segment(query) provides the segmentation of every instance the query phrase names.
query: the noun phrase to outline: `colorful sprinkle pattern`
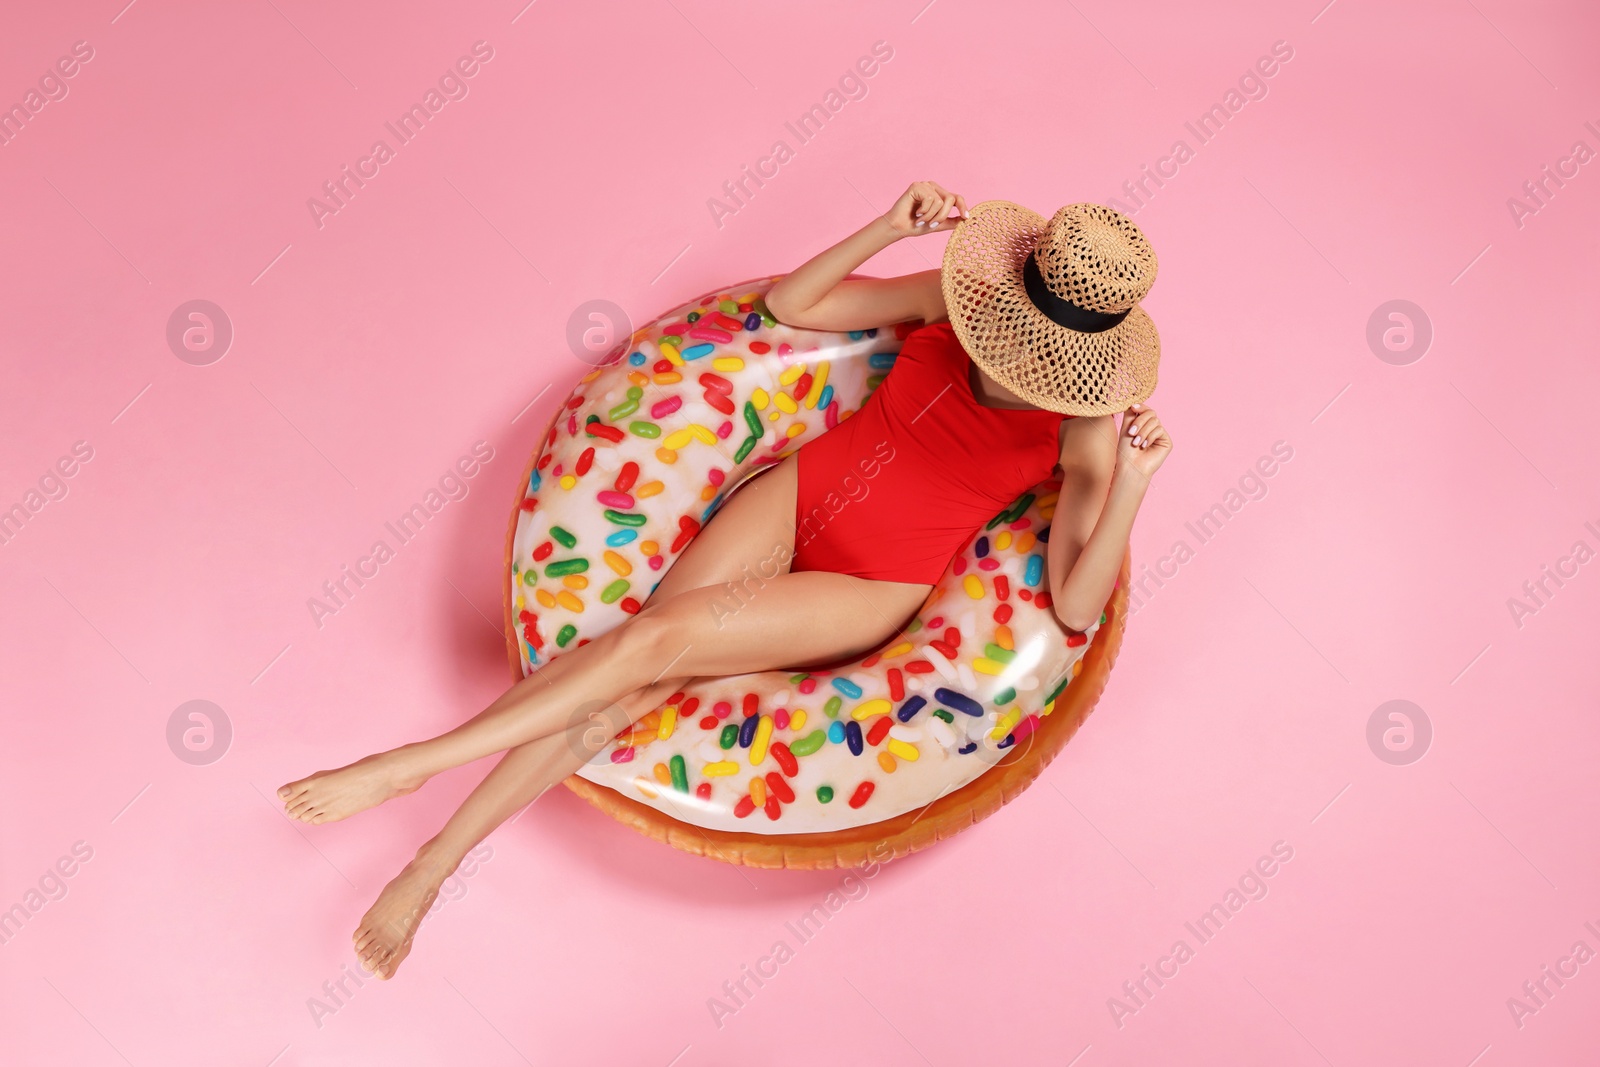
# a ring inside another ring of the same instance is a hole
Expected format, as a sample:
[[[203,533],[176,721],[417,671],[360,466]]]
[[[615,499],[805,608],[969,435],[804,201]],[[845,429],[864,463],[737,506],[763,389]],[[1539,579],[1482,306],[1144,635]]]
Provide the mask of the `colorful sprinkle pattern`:
[[[749,674],[694,684],[625,730],[578,773],[680,819],[709,828],[775,834],[830,831],[879,821],[922,806],[972,780],[1031,735],[1076,673],[1093,634],[1065,632],[1051,612],[1043,561],[1058,482],[1048,482],[1023,495],[964,546],[918,616],[884,649],[838,671]],[[695,300],[639,331],[607,363],[584,377],[555,420],[530,480],[513,542],[512,591],[525,673],[613,627],[634,612],[736,484],[857,411],[891,366],[908,327],[841,334],[779,326],[760,299],[773,278]]]

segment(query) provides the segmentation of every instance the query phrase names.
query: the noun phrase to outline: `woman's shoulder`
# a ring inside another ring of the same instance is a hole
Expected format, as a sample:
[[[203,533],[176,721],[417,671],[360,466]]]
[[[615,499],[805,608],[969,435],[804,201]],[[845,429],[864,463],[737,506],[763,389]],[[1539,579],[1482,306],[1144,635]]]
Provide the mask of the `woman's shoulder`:
[[[1115,417],[1111,415],[1087,416],[1066,415],[1059,424],[1058,445],[1061,465],[1100,470],[1110,470],[1107,464],[1114,461],[1117,433]]]

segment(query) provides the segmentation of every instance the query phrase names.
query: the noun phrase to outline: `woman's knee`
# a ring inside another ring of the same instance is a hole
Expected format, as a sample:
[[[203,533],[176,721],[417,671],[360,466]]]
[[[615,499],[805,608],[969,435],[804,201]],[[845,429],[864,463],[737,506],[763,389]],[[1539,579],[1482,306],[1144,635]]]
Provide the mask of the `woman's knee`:
[[[623,672],[623,681],[633,690],[653,686],[669,675],[664,674],[680,659],[690,642],[685,638],[684,607],[675,603],[681,598],[673,598],[639,613],[613,632],[616,638],[614,652],[618,669]]]

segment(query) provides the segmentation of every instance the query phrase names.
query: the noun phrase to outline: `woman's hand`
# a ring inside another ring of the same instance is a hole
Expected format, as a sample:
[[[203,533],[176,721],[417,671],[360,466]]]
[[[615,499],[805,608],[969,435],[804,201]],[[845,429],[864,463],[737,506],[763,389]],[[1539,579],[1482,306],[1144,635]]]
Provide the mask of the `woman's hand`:
[[[883,217],[897,235],[906,236],[932,232],[947,222],[966,218],[968,213],[964,198],[945,189],[934,181],[913,182]],[[954,218],[948,217],[952,207],[957,212]]]
[[[1172,442],[1155,411],[1142,404],[1134,404],[1123,414],[1116,457],[1116,468],[1119,473],[1126,470],[1136,472],[1146,481],[1157,471],[1171,452]]]

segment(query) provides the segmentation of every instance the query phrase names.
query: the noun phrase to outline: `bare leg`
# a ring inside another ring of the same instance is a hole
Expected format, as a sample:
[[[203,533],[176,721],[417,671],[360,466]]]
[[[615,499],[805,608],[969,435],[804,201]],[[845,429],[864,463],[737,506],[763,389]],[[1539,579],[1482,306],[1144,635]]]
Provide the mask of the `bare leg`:
[[[508,752],[462,804],[437,835],[420,847],[412,861],[385,887],[352,936],[363,968],[387,980],[409,953],[417,927],[433,903],[443,882],[455,871],[462,859],[498,826],[581,765],[596,751],[623,723],[640,718],[671,695],[672,683],[664,682],[628,695],[606,718],[619,720],[610,732],[594,733],[586,724],[518,746]]]
[[[740,485],[656,587],[645,608],[646,615],[682,592],[708,586],[723,587],[729,605],[736,606],[761,593],[770,580],[786,571],[792,551],[797,478],[792,457]],[[426,777],[380,753],[336,770],[322,771],[282,787],[278,793],[291,817],[314,823],[334,821],[418,788]],[[489,712],[539,691],[569,669],[568,658],[587,651],[588,645],[565,655],[521,681],[489,707]],[[624,629],[636,621],[630,618],[616,629]],[[580,719],[585,709],[574,709]]]
[[[565,655],[515,686],[475,718],[430,740],[406,745],[308,780],[280,791],[294,817],[317,823],[342,818],[418,785],[436,773],[589,721],[590,715],[642,687],[702,675],[721,676],[831,662],[878,646],[908,621],[931,589],[929,585],[872,581],[824,571],[779,576],[730,619],[720,613],[727,605],[721,589],[693,589],[634,617],[630,622]]]
[[[686,686],[693,680],[667,680],[629,695],[595,716],[596,725],[577,724],[563,732],[511,748],[435,837],[421,846],[410,863],[391,881],[365,915],[352,938],[363,968],[387,980],[409,953],[415,931],[444,883],[468,853],[496,828],[576,768],[623,726],[663,703],[675,687]],[[659,583],[647,603],[647,611],[690,589],[738,582],[732,604],[759,593],[764,578],[786,571],[793,526],[782,519],[793,511],[793,464],[777,466],[739,488]]]
[[[670,671],[665,678],[628,694],[604,710],[589,702],[604,724],[596,729],[584,715],[569,715],[570,725],[512,748],[435,837],[420,848],[411,863],[384,889],[353,937],[364,967],[385,979],[392,976],[409,951],[416,927],[461,859],[503,821],[574,770],[628,721],[635,721],[689,680]],[[687,593],[698,593],[698,601],[717,610],[707,610],[717,634],[753,619],[757,612],[737,623],[728,613],[729,604],[741,615],[756,596],[764,595],[787,564],[793,523],[782,522],[783,529],[761,531],[758,515],[792,515],[792,482],[785,486],[781,466],[737,492],[658,587],[641,617],[655,615]],[[845,612],[878,614],[880,624],[867,646],[880,642],[906,621],[928,592],[928,587],[870,583],[835,576],[847,591]],[[806,658],[804,649],[790,648],[796,664],[838,657],[837,647],[825,655]],[[516,687],[484,714],[515,707]],[[788,491],[790,502],[761,508],[763,493],[769,498]]]
[[[280,788],[279,794],[290,817],[313,823],[336,821],[418,788],[436,771],[426,771],[399,757],[415,746],[403,747],[372,755],[335,770],[321,771]],[[511,704],[528,699],[574,669],[569,659],[577,659],[580,675],[588,645],[559,658],[515,684],[485,710],[484,715]],[[573,708],[573,722],[587,722],[590,711],[597,711],[632,690],[624,690],[613,693],[612,700],[591,701],[584,708]]]
[[[867,581],[839,574],[808,572],[780,577],[723,627],[707,606],[719,597],[717,589],[692,589],[638,616],[630,626],[610,633],[628,635],[626,640],[608,641],[609,634],[555,661],[544,673],[589,651],[582,669],[569,669],[548,685],[527,694],[517,689],[472,720],[436,738],[374,757],[422,777],[503,749],[513,749],[442,830],[386,888],[354,937],[365,967],[388,978],[409,951],[411,937],[444,880],[474,845],[503,819],[575,769],[624,725],[615,716],[597,730],[590,717],[617,707],[628,722],[641,717],[686,676],[740,674],[788,665],[831,661],[878,646],[903,626],[927,595],[930,586]]]

